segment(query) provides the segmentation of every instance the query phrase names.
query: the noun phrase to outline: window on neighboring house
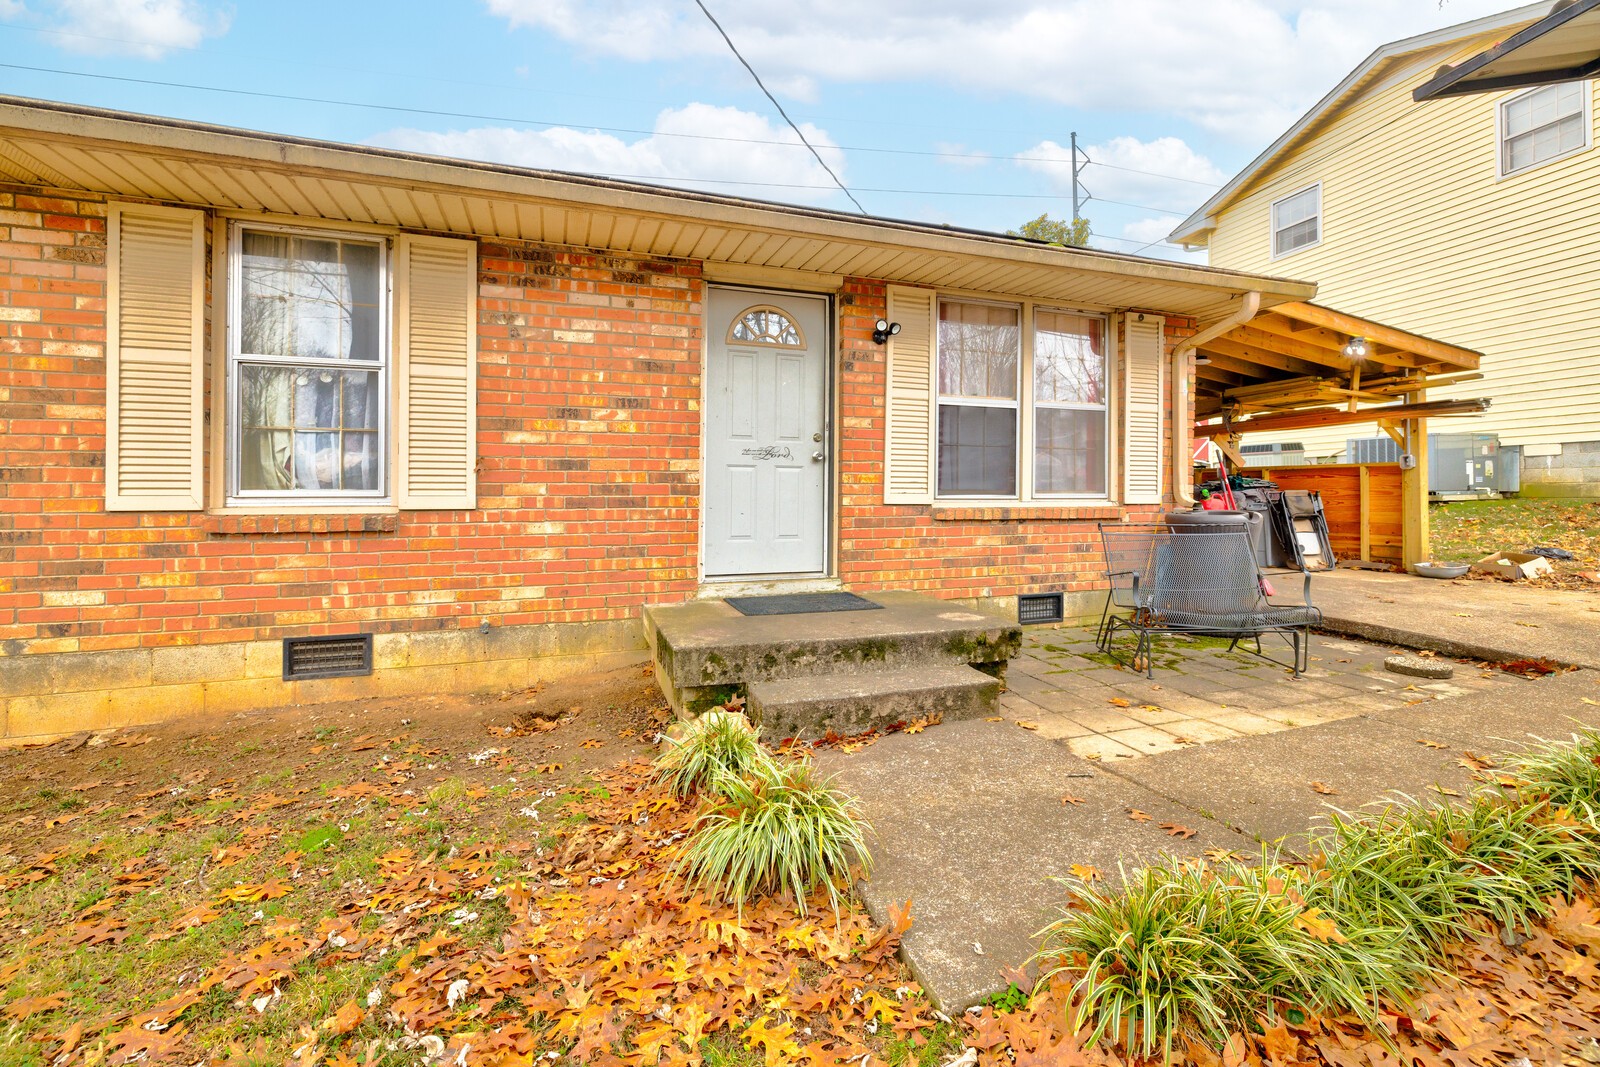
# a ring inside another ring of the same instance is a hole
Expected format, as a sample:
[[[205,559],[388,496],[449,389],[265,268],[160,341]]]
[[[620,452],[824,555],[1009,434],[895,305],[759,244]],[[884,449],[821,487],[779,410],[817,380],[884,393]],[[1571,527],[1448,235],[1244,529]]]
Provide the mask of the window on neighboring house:
[[[1579,81],[1547,86],[1523,93],[1504,101],[1500,106],[1500,172],[1510,174],[1585,148],[1588,144],[1588,82]]]
[[[1319,183],[1276,201],[1271,205],[1273,257],[1280,257],[1320,242],[1320,203],[1321,187]]]
[[[387,495],[386,436],[389,419],[389,349],[386,304],[386,255],[383,241],[353,236],[237,225],[233,233],[228,350],[230,495],[239,501],[381,499]]]
[[[1018,490],[1019,404],[1021,349],[1020,307],[945,300],[940,303],[937,337],[938,367],[938,493],[942,496],[1015,496]]]
[[[1034,490],[1037,495],[1076,494],[1103,496],[1107,493],[1108,461],[1107,436],[1107,362],[1105,350],[1105,320],[1096,316],[1040,310],[1035,313],[1033,354],[1034,456]]]

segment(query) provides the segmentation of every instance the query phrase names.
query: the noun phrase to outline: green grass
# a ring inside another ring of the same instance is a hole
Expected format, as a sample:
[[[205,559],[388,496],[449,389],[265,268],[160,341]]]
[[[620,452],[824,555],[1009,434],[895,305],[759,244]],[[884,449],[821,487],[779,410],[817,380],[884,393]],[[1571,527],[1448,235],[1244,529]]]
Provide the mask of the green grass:
[[[840,901],[840,883],[854,863],[871,865],[864,838],[867,827],[855,800],[832,788],[830,779],[820,778],[807,760],[780,764],[770,761],[759,764],[747,779],[725,776],[716,783],[717,796],[709,797],[682,849],[678,867],[690,883],[718,893],[739,907],[758,894],[790,891],[801,913],[806,914],[808,894],[820,887],[837,913]]]
[[[910,1038],[897,1036],[888,1041],[882,1051],[882,1057],[890,1067],[939,1067],[960,1054],[965,1046],[960,1032],[948,1023],[939,1022],[929,1033],[923,1035],[927,1040],[920,1045]]]
[[[1578,557],[1576,566],[1585,570],[1600,564],[1600,541],[1594,532],[1600,529],[1600,500],[1518,498],[1499,500],[1465,501],[1431,505],[1429,514],[1434,558],[1443,561],[1469,562],[1495,551],[1523,550],[1538,544],[1568,549]]]

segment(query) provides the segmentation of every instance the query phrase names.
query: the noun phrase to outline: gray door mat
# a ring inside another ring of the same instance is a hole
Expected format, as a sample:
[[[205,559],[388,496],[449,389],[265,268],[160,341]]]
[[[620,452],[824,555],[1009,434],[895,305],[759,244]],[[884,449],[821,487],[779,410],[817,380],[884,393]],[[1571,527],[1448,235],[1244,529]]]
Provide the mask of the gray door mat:
[[[881,609],[880,605],[855,594],[846,592],[825,592],[821,593],[791,594],[726,598],[726,603],[744,615],[776,615]]]

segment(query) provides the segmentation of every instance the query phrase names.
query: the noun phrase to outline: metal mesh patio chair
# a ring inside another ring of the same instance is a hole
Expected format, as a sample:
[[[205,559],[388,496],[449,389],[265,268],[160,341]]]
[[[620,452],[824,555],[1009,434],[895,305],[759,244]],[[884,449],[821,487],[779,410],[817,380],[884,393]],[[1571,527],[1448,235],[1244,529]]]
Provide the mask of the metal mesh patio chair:
[[[1261,638],[1265,634],[1279,634],[1293,650],[1292,670],[1297,678],[1308,666],[1310,628],[1321,623],[1321,611],[1310,603],[1310,573],[1305,571],[1302,604],[1272,604],[1269,599],[1244,525],[1206,525],[1173,528],[1162,524],[1100,524],[1110,588],[1096,639],[1101,650],[1116,658],[1112,643],[1120,631],[1131,631],[1137,639],[1131,666],[1153,678],[1152,641],[1158,633],[1178,633],[1230,638],[1230,652],[1244,640],[1254,641],[1254,653],[1271,662],[1280,662],[1262,653]]]

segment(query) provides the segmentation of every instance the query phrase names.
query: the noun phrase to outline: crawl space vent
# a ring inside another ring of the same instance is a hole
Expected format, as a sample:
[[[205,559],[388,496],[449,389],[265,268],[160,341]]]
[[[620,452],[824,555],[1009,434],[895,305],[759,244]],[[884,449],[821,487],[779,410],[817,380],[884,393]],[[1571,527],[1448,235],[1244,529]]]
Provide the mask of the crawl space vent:
[[[370,675],[372,671],[372,634],[367,634],[287,638],[283,640],[282,676],[284,681],[291,681],[337,677]]]
[[[1059,592],[1054,593],[1024,594],[1018,595],[1018,624],[1032,624],[1062,622],[1064,618],[1064,595]]]

